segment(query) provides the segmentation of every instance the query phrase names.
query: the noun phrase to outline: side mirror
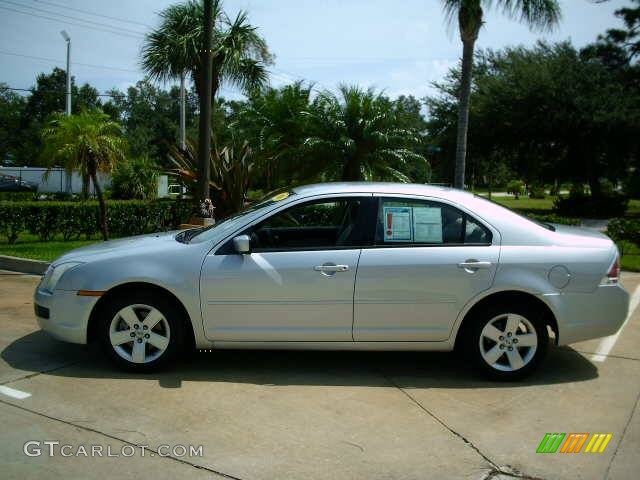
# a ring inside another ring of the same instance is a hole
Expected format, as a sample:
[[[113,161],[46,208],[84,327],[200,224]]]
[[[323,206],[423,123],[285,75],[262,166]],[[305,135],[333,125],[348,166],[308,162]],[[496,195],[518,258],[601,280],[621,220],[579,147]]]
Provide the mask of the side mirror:
[[[233,244],[235,251],[239,254],[250,254],[250,237],[247,235],[240,235],[233,238]]]

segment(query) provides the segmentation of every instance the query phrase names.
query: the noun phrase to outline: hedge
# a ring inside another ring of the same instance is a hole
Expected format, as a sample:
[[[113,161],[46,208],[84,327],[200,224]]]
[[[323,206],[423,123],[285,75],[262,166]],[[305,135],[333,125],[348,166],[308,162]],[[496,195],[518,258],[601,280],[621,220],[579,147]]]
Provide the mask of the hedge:
[[[37,193],[35,192],[28,192],[22,191],[18,192],[10,191],[4,191],[0,193],[0,201],[30,201],[36,199]]]
[[[65,240],[76,239],[83,235],[88,238],[100,233],[98,222],[99,213],[98,203],[94,201],[82,202],[0,201],[0,235],[5,237],[9,244],[15,243],[20,233],[27,232],[37,235],[41,240],[46,241],[57,235],[62,235]],[[181,223],[186,223],[192,212],[193,206],[187,201],[164,200],[148,201],[122,201],[115,200],[107,202],[107,217],[110,234],[114,236],[128,236],[178,228]]]
[[[581,220],[578,218],[569,217],[565,217],[555,214],[535,214],[527,213],[526,216],[533,219],[543,223],[560,224],[574,226],[578,226],[581,224]]]
[[[640,245],[640,220],[620,218],[614,218],[609,221],[606,234],[611,237],[616,242],[627,241],[635,244],[636,245]]]

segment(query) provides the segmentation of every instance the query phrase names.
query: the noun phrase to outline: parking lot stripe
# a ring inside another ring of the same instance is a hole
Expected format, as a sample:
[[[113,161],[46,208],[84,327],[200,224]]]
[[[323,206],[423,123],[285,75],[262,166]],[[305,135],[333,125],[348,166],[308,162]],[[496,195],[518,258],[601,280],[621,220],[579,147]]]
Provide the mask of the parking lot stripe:
[[[30,393],[18,390],[2,385],[0,385],[0,393],[1,393],[7,396],[21,400],[30,397],[31,395]]]
[[[613,335],[606,337],[601,340],[595,353],[590,357],[591,361],[600,362],[604,362],[616,343],[622,331],[632,316],[634,312],[640,303],[640,285],[637,286],[632,295],[630,301],[628,314],[624,322],[618,331],[618,332]]]

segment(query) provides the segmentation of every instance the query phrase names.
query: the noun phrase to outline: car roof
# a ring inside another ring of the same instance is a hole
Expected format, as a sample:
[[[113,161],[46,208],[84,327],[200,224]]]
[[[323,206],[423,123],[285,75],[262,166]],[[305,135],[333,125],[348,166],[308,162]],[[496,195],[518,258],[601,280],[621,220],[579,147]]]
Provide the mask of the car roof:
[[[403,194],[429,196],[459,200],[463,201],[472,198],[473,194],[465,191],[436,185],[404,183],[386,182],[328,182],[295,187],[293,191],[302,196],[308,196],[328,194],[357,193]]]

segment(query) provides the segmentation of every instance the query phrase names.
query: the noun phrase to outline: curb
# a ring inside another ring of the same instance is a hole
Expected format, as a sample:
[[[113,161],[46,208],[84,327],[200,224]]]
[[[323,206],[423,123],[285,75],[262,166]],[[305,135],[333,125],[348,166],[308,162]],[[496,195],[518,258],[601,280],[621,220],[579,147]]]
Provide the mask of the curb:
[[[4,255],[0,255],[0,269],[30,274],[41,275],[44,273],[51,263],[48,262]]]

